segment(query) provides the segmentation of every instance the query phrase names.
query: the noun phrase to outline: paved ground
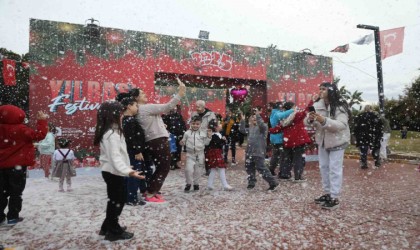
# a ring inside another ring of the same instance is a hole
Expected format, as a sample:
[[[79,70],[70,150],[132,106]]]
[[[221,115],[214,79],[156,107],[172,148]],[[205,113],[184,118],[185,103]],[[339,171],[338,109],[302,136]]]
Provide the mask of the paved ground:
[[[320,178],[318,167],[318,162],[309,162],[306,166],[306,175],[308,182],[303,184],[283,183],[282,193],[288,193],[291,201],[303,200],[298,195],[307,196],[303,204],[279,207],[280,210],[289,209],[296,209],[301,217],[299,223],[305,222],[305,217],[310,221],[315,219],[318,223],[310,228],[303,226],[304,230],[297,230],[300,232],[307,231],[309,237],[313,240],[310,248],[314,248],[395,249],[420,249],[420,165],[416,164],[407,164],[412,161],[404,160],[404,154],[399,154],[397,158],[391,157],[381,168],[376,169],[370,157],[369,169],[363,170],[359,168],[358,157],[350,157],[345,161],[343,190],[340,209],[335,211],[322,211],[312,201],[313,194],[308,197],[307,192],[314,193],[321,191]],[[287,245],[293,248],[306,248],[306,245],[295,244],[289,239]],[[243,162],[241,161],[237,166],[233,166],[232,169],[242,170]],[[238,159],[243,159],[243,149],[238,149]],[[303,187],[297,196],[289,195],[301,187]]]
[[[246,191],[246,175],[243,162],[243,149],[238,149],[239,164],[228,169],[227,176],[229,183],[235,187],[235,191],[229,192],[220,191],[220,185],[217,181],[215,192],[203,190],[187,194],[183,192],[185,181],[183,170],[171,171],[162,190],[168,202],[164,205],[147,205],[143,207],[125,207],[120,222],[137,235],[132,240],[111,243],[96,235],[104,216],[104,209],[106,201],[105,187],[98,171],[90,176],[80,175],[73,180],[74,193],[56,194],[57,183],[49,181],[44,178],[29,178],[27,187],[24,193],[24,206],[22,214],[26,219],[11,229],[0,227],[0,245],[22,249],[420,249],[420,173],[415,165],[395,163],[388,163],[379,169],[359,170],[357,159],[345,159],[343,191],[340,208],[333,211],[325,211],[313,203],[313,199],[322,194],[317,162],[307,163],[305,176],[309,180],[305,183],[284,182],[276,192],[266,193],[267,185],[260,177],[254,191]],[[203,187],[207,179],[201,178]]]

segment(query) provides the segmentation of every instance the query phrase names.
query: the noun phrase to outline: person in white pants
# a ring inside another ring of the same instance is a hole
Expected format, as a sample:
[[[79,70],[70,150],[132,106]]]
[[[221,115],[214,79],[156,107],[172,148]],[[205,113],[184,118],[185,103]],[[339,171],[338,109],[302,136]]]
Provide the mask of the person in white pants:
[[[387,160],[388,159],[387,154],[387,149],[388,145],[391,135],[391,129],[389,120],[385,118],[384,113],[383,115],[382,113],[381,118],[383,125],[383,136],[381,142],[380,154],[380,158],[383,160]]]
[[[327,209],[334,209],[338,207],[340,203],[338,199],[341,192],[343,176],[343,161],[345,148],[349,145],[350,139],[350,133],[348,121],[351,114],[347,104],[341,97],[337,85],[327,82],[320,84],[319,99],[318,97],[314,104],[315,111],[310,112],[305,120],[306,125],[313,125],[316,130],[315,140],[318,145],[318,154],[324,194],[320,197],[315,199],[315,203],[322,204],[322,208]]]

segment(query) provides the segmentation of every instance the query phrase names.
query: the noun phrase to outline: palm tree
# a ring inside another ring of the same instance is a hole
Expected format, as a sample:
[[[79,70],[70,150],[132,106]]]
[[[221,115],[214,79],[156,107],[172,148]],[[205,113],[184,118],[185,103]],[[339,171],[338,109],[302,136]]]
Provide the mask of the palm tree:
[[[342,98],[346,100],[348,104],[350,109],[351,109],[353,105],[358,104],[360,104],[364,101],[362,97],[360,96],[364,93],[357,90],[356,91],[352,93],[348,90],[347,90],[345,85],[344,85],[340,87],[339,91]],[[340,78],[334,76],[333,81],[334,84],[338,85]]]
[[[345,85],[344,85],[342,86],[341,86],[339,90],[340,94],[340,96],[348,102],[348,101],[351,97],[351,92],[346,89]]]
[[[349,100],[348,98],[347,100],[350,108],[355,104],[360,104],[364,101],[362,97],[360,96],[364,93],[358,91],[357,89],[355,92],[351,93]]]

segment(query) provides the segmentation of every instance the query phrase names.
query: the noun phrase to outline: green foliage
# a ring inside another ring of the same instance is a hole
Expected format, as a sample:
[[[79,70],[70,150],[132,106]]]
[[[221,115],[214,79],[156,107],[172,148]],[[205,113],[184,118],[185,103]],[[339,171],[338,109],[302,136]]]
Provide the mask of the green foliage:
[[[386,118],[390,120],[391,128],[394,129],[399,129],[404,125],[408,126],[409,130],[420,131],[420,116],[419,112],[420,104],[420,75],[411,85],[406,87],[404,94],[397,99],[385,99],[385,110]]]
[[[420,132],[410,131],[408,131],[407,138],[408,139],[401,139],[401,134],[400,130],[392,130],[391,135],[388,146],[391,151],[391,153],[402,153],[400,152],[418,154],[420,151]],[[350,145],[346,150],[346,153],[352,153],[357,154],[359,153],[359,149],[354,145]]]
[[[420,151],[420,132],[410,131],[409,131],[407,135],[407,139],[401,139],[401,132],[398,130],[393,130],[391,134],[391,137],[389,143],[389,147],[392,153],[393,152],[404,152],[419,153]]]
[[[98,159],[98,155],[94,152],[92,151],[88,151],[88,149],[84,148],[79,149],[81,150],[75,151],[75,153],[74,153],[76,158],[80,160],[82,160],[86,157],[89,156],[93,156]]]

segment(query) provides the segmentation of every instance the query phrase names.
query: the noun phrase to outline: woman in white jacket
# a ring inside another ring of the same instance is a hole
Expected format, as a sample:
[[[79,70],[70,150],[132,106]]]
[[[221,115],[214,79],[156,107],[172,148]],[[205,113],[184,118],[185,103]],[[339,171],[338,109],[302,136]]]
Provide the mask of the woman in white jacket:
[[[121,227],[118,221],[126,200],[127,195],[125,189],[125,184],[124,175],[141,179],[145,178],[140,172],[133,170],[130,164],[127,148],[123,132],[121,123],[123,112],[123,106],[117,102],[104,102],[100,107],[97,114],[97,122],[94,140],[94,145],[100,145],[100,156],[99,160],[102,171],[102,176],[106,184],[107,188],[108,201],[106,211],[106,217],[101,227],[99,235],[105,235],[105,239],[110,241],[123,240],[132,238],[134,234],[127,232],[125,227]]]
[[[338,198],[341,192],[343,173],[343,166],[344,152],[350,141],[350,133],[348,121],[351,114],[346,101],[341,98],[337,85],[327,82],[320,84],[319,96],[318,100],[314,103],[315,112],[310,112],[305,120],[306,124],[312,124],[316,130],[315,140],[318,145],[318,154],[324,195],[314,200],[318,204],[322,204],[322,208],[329,209],[334,209],[339,206],[339,202]]]
[[[44,172],[46,178],[49,178],[50,174],[50,169],[52,165],[53,167],[52,160],[52,155],[54,154],[55,148],[55,126],[51,123],[48,124],[49,130],[46,136],[43,140],[38,143],[36,143],[40,155],[39,160],[40,158],[40,165]]]

